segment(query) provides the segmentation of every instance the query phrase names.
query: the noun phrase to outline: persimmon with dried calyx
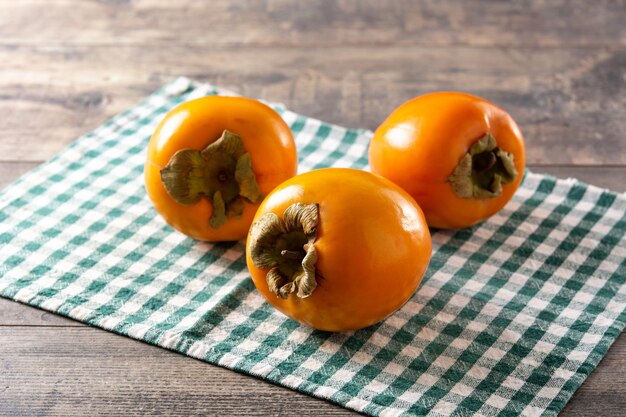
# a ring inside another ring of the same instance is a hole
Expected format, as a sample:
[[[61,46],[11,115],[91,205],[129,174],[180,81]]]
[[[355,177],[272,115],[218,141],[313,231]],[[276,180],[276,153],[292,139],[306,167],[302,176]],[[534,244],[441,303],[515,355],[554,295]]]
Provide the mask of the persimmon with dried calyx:
[[[146,190],[156,209],[172,227],[193,238],[208,241],[224,241],[241,239],[246,236],[257,208],[265,195],[285,180],[295,175],[297,170],[297,156],[293,136],[288,126],[274,110],[258,101],[242,97],[209,96],[183,103],[168,113],[159,125],[150,140],[144,171]]]
[[[376,130],[369,148],[369,161],[372,171],[389,179],[404,188],[417,202],[423,210],[429,225],[438,228],[464,228],[486,219],[501,209],[511,198],[522,180],[525,164],[525,150],[522,134],[513,119],[501,108],[481,98],[467,94],[452,92],[441,92],[424,95],[411,100],[397,108]]]
[[[269,194],[260,206],[248,235],[246,257],[249,270],[256,287],[269,303],[288,316],[306,325],[320,330],[341,331],[360,329],[378,322],[394,312],[408,300],[417,288],[427,268],[431,254],[431,240],[429,231],[420,208],[406,192],[386,179],[367,172],[350,169],[328,168],[303,174],[286,181]]]

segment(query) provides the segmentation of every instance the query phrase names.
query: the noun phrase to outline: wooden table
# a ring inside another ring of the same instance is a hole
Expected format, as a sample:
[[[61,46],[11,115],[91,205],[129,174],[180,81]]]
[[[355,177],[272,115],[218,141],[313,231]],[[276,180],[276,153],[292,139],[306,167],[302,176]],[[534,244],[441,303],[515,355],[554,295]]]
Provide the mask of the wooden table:
[[[375,128],[395,106],[412,97],[432,90],[462,90],[483,96],[503,106],[516,118],[526,137],[529,166],[536,171],[574,177],[618,191],[626,191],[626,3],[622,1],[443,1],[269,0],[247,1],[65,0],[0,0],[0,183],[4,185],[51,156],[75,139],[180,74],[256,97],[284,102],[295,111],[350,127]],[[0,298],[0,415],[44,415],[49,416],[158,414],[207,415],[355,415],[329,403],[226,370]],[[623,416],[626,411],[626,339],[624,333],[567,406],[562,416]]]

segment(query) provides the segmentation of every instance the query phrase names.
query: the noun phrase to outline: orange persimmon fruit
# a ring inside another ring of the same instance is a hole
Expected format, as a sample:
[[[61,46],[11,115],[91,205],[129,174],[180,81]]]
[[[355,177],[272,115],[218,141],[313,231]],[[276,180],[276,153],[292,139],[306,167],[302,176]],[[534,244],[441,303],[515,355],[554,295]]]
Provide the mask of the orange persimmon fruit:
[[[247,264],[254,283],[262,295],[279,311],[301,323],[319,330],[332,331],[345,331],[359,329],[377,323],[401,307],[415,292],[428,266],[431,255],[431,237],[421,210],[412,198],[398,186],[381,177],[364,171],[342,168],[329,168],[309,172],[289,179],[269,194],[259,208],[247,238],[246,251]]]
[[[144,171],[146,190],[158,213],[175,229],[195,239],[209,241],[226,241],[242,239],[246,236],[255,213],[264,196],[285,180],[295,175],[297,171],[297,153],[292,133],[278,113],[259,101],[242,97],[208,96],[183,103],[169,112],[158,126],[149,143]]]
[[[387,178],[402,187],[417,201],[431,227],[448,229],[468,227],[491,216],[500,210],[512,197],[522,180],[525,166],[525,149],[522,135],[517,125],[507,112],[486,100],[469,94],[454,92],[439,92],[424,95],[413,99],[398,107],[376,130],[369,148],[369,161],[372,171]]]

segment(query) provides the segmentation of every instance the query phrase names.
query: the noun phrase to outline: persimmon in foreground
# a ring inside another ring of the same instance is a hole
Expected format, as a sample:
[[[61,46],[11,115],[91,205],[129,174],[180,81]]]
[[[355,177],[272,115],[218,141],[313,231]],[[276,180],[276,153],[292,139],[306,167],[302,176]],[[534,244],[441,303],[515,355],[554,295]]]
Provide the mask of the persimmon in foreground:
[[[146,190],[156,209],[171,226],[194,239],[210,241],[238,240],[246,236],[256,210],[265,195],[282,182],[297,173],[297,158],[295,144],[290,129],[275,111],[258,101],[242,97],[209,96],[183,103],[168,113],[156,129],[149,143],[147,159],[144,170]]]
[[[422,209],[430,226],[438,228],[461,228],[470,226],[487,218],[499,211],[511,198],[522,180],[525,164],[525,152],[522,134],[514,121],[504,110],[481,98],[467,94],[452,92],[441,92],[423,95],[407,102],[396,109],[376,130],[369,149],[369,162],[373,172],[380,174],[402,187],[415,199]]]
[[[246,256],[248,267],[257,289],[275,308],[301,323],[320,330],[341,331],[360,329],[376,323],[393,313],[408,300],[417,288],[427,268],[431,254],[431,237],[422,212],[412,198],[398,186],[383,178],[367,172],[350,169],[329,168],[310,172],[291,178],[279,186],[263,201],[256,215],[247,239]]]

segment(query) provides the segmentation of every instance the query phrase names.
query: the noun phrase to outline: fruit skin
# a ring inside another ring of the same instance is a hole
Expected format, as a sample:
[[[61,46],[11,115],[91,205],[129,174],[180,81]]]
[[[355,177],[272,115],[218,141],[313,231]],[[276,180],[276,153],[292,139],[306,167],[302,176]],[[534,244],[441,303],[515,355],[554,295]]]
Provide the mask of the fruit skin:
[[[430,233],[420,208],[407,193],[386,179],[367,172],[352,169],[328,168],[302,174],[288,180],[275,189],[262,203],[255,217],[255,221],[267,213],[274,213],[281,218],[286,208],[295,203],[319,204],[319,221],[314,245],[317,252],[316,274],[318,286],[308,298],[298,298],[293,292],[285,300],[270,292],[266,279],[267,270],[256,268],[250,256],[250,235],[247,242],[246,259],[251,276],[259,292],[278,310],[303,324],[321,330],[340,332],[363,328],[379,322],[402,306],[416,290],[428,266],[432,247]]]
[[[500,210],[512,197],[522,180],[525,166],[525,151],[522,134],[513,119],[502,109],[482,98],[459,92],[438,92],[424,95],[413,99],[398,107],[376,130],[369,148],[369,161],[372,171],[387,178],[405,189],[420,205],[431,227],[449,229],[468,227],[491,216]],[[501,196],[490,198],[461,198],[455,194],[448,180],[461,159],[475,142],[489,132],[495,137],[499,147],[505,151],[513,154],[517,176],[513,182],[503,185]]]
[[[265,196],[275,187],[285,180],[295,175],[297,171],[297,154],[292,132],[277,112],[259,101],[242,97],[208,96],[183,103],[170,111],[160,123],[149,142],[144,172],[146,190],[157,211],[170,226],[195,239],[209,241],[229,241],[245,238],[258,206],[246,200],[241,218],[232,217],[228,219],[227,223],[216,229],[210,227],[208,222],[213,212],[212,204],[207,197],[192,205],[184,205],[177,202],[168,194],[161,180],[160,171],[178,150],[186,148],[201,150],[211,143],[219,139],[223,131],[227,130],[240,136],[245,149],[251,156],[252,167],[261,193]]]

